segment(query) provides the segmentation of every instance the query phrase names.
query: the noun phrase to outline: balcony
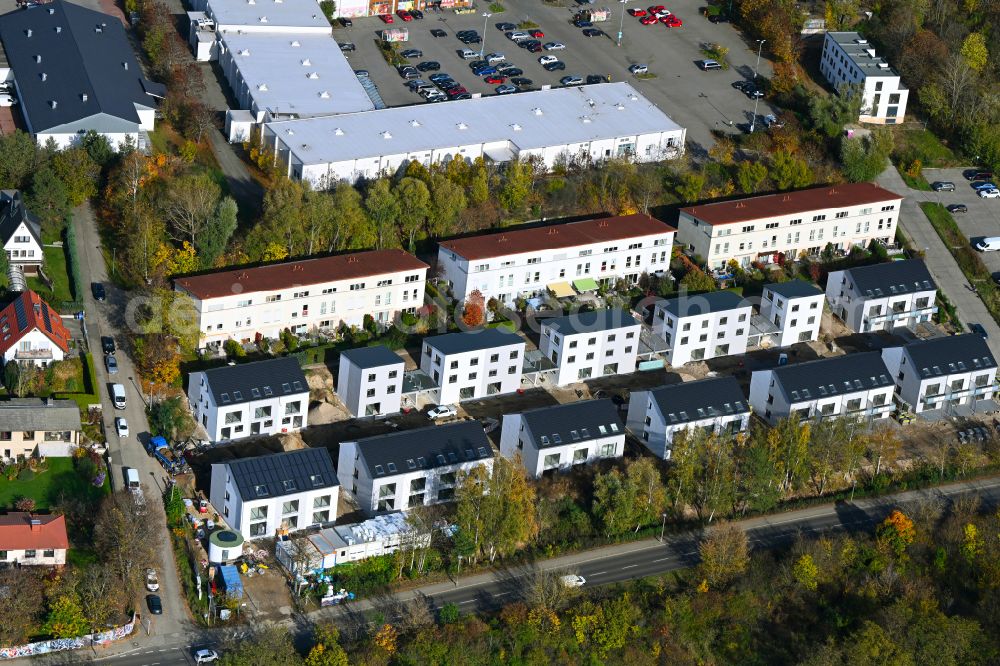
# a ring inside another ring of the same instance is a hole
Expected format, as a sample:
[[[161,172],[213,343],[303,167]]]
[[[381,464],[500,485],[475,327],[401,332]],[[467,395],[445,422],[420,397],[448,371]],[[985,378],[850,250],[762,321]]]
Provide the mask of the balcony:
[[[17,350],[14,359],[20,361],[53,360],[53,355],[51,349],[33,349],[29,350]]]
[[[872,324],[880,324],[886,322],[894,322],[912,318],[918,318],[922,316],[931,316],[939,310],[935,304],[924,308],[891,312],[875,315],[870,315],[866,316],[866,320]]]

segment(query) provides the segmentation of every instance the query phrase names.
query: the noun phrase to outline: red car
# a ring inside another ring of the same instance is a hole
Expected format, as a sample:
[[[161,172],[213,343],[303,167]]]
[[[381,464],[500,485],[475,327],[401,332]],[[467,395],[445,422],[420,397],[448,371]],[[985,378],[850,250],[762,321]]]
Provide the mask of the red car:
[[[682,20],[672,14],[662,18],[661,21],[666,27],[670,28],[681,27],[683,24]]]
[[[639,19],[642,25],[649,25],[654,24],[658,22],[655,16],[645,16]]]
[[[657,6],[652,6],[648,8],[648,13],[651,15],[655,15],[665,10],[665,6],[659,5]]]
[[[467,89],[462,86],[449,90],[446,94],[450,97],[453,97],[461,94],[468,93]]]
[[[488,84],[502,84],[506,82],[506,78],[497,74],[489,75],[484,78],[484,81]]]
[[[379,15],[379,17],[384,23],[388,24],[392,24],[394,21],[392,15],[388,14],[381,14],[383,15]]]
[[[529,31],[529,35],[534,38],[541,38],[545,36],[543,31],[542,31],[538,29],[534,29]]]
[[[409,22],[413,20],[413,18],[408,11],[404,10],[398,10],[397,15],[405,22]]]
[[[642,9],[629,9],[628,12],[631,16],[636,17],[642,17],[647,15],[646,11]]]

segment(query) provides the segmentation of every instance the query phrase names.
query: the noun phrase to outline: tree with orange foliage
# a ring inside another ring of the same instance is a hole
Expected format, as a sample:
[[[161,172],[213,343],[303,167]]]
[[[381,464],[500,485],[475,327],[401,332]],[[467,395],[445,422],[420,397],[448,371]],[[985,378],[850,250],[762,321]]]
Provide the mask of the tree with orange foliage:
[[[892,512],[879,526],[876,531],[879,542],[888,546],[899,556],[903,555],[907,547],[912,544],[915,538],[915,528],[912,520],[898,509]]]
[[[378,631],[373,638],[373,644],[391,656],[396,654],[399,632],[392,624],[385,623]]]
[[[464,325],[468,328],[477,328],[485,323],[485,300],[482,294],[479,290],[473,290],[466,299],[463,310],[462,319]]]

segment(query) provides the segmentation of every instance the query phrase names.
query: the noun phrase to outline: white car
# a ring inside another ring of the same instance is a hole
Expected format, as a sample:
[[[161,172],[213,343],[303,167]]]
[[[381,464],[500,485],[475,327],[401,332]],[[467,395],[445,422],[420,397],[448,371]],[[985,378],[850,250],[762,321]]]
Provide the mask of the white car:
[[[662,9],[653,14],[656,18],[662,18],[671,15],[670,11],[665,9]]]
[[[538,58],[538,62],[543,66],[551,63],[558,62],[558,57],[551,55],[543,55]]]
[[[559,578],[563,586],[570,588],[583,587],[586,583],[586,579],[579,575],[565,575]]]
[[[499,53],[491,53],[486,55],[485,59],[489,65],[495,65],[504,61],[506,58],[505,54],[497,52]]]
[[[11,107],[17,103],[17,99],[7,92],[0,92],[0,107]]]
[[[157,592],[160,588],[157,576],[155,569],[150,568],[146,570],[146,589],[151,592]]]
[[[211,663],[216,661],[219,659],[219,655],[216,651],[209,649],[203,649],[195,651],[194,655],[195,664]]]
[[[428,411],[428,417],[433,420],[436,420],[457,415],[457,410],[454,406],[448,405],[442,405],[435,407]]]
[[[980,198],[989,199],[1000,199],[1000,189],[989,189],[987,190],[980,190],[978,194]]]
[[[557,50],[563,50],[566,48],[565,44],[557,42],[550,42],[545,44],[544,44],[543,48],[548,51]]]
[[[118,436],[123,439],[128,437],[129,433],[128,425],[126,419],[123,417],[115,417],[115,429]]]
[[[512,41],[516,42],[525,40],[530,37],[527,33],[520,31],[515,31],[506,33],[506,37]]]
[[[644,64],[634,64],[629,67],[629,72],[634,75],[641,74],[646,74],[648,71],[648,66]]]
[[[466,48],[459,51],[460,56],[464,59],[468,60],[469,59],[474,59],[479,57],[479,53],[470,49]]]

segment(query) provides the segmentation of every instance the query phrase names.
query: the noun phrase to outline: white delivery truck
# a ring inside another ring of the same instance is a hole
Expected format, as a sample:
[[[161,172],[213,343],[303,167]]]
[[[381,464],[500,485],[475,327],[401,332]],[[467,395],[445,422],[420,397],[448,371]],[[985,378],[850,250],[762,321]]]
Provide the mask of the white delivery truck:
[[[134,493],[139,494],[141,493],[141,489],[138,470],[137,469],[129,467],[124,468],[127,487]]]
[[[986,237],[979,241],[975,246],[976,249],[982,252],[996,251],[1000,250],[1000,237]]]
[[[126,398],[126,393],[124,385],[119,383],[113,383],[111,386],[111,393],[114,405],[116,409],[125,409],[127,405]]]

